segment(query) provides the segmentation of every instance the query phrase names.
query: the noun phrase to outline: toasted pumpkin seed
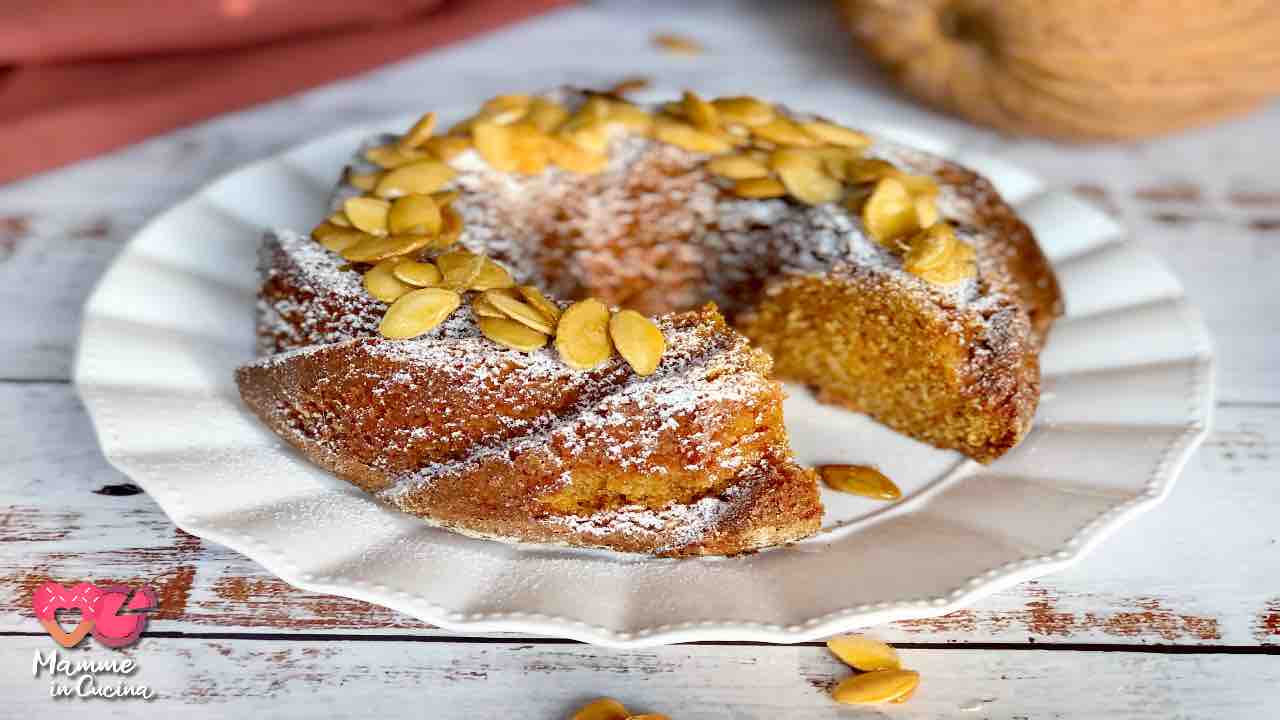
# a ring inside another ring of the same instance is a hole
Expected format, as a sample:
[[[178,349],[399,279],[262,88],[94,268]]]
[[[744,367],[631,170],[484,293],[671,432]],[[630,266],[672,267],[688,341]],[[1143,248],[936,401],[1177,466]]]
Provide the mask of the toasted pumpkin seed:
[[[442,275],[440,271],[433,263],[405,260],[393,266],[393,275],[402,282],[418,287],[430,287],[439,285],[442,280]]]
[[[427,140],[423,147],[430,153],[441,160],[446,162],[472,148],[472,141],[467,137],[451,135],[433,137]]]
[[[516,288],[527,303],[543,314],[553,328],[560,318],[561,312],[558,306],[543,295],[539,289],[531,285],[523,285]]]
[[[568,109],[556,102],[540,97],[533,97],[529,103],[527,113],[523,119],[543,133],[549,133],[553,131],[566,121],[570,115]]]
[[[406,293],[399,298],[389,307],[380,324],[379,330],[383,336],[394,339],[406,339],[420,336],[430,331],[442,323],[461,304],[461,297],[457,292],[440,288],[424,288]]]
[[[387,220],[387,227],[391,233],[400,234],[435,235],[440,231],[443,223],[440,211],[431,196],[420,194],[410,194],[398,198],[391,204]]]
[[[363,286],[370,295],[386,303],[391,303],[406,293],[414,289],[414,286],[402,281],[395,276],[394,269],[400,262],[400,258],[395,257],[380,261],[363,275]]]
[[[577,711],[573,716],[572,720],[628,720],[630,714],[620,702],[611,698],[601,698],[593,701]]]
[[[818,145],[819,141],[810,135],[802,128],[789,118],[778,116],[768,122],[760,125],[751,126],[751,131],[754,137],[781,146],[788,146],[809,147]]]
[[[427,112],[397,141],[397,147],[403,151],[420,147],[432,136],[436,123],[436,116],[434,112]]]
[[[612,316],[609,322],[609,335],[618,351],[638,375],[646,376],[655,372],[666,349],[666,341],[660,329],[649,319],[634,310],[622,310]]]
[[[733,146],[718,135],[703,131],[683,122],[659,117],[654,122],[654,137],[658,140],[692,152],[715,154],[729,151]]]
[[[719,98],[712,101],[712,105],[716,108],[722,121],[737,123],[748,126],[764,125],[774,119],[775,113],[773,106],[749,96]]]
[[[684,116],[694,127],[705,132],[715,133],[721,128],[717,110],[714,106],[692,91],[684,91],[682,99],[682,107]]]
[[[745,155],[721,155],[709,159],[706,164],[708,171],[719,176],[736,180],[767,177],[769,173],[768,167],[756,160]]]
[[[370,236],[340,251],[341,256],[345,259],[352,262],[376,262],[387,258],[407,254],[425,247],[432,242],[431,236],[407,235],[392,235],[382,237]]]
[[[343,211],[354,227],[369,234],[379,236],[386,235],[388,231],[387,223],[390,203],[381,199],[362,196],[348,198],[343,204]]]
[[[919,226],[914,202],[903,184],[893,177],[883,177],[877,182],[873,191],[862,206],[861,215],[864,227],[869,235],[879,243],[891,247],[896,239],[910,235],[919,230]]]
[[[863,133],[838,125],[824,121],[811,121],[799,125],[805,132],[823,142],[833,145],[860,149],[871,145],[871,139]]]
[[[525,325],[510,319],[486,317],[481,316],[477,322],[482,333],[491,340],[506,347],[523,352],[531,352],[545,346],[548,339],[547,335],[530,328]]]
[[[412,163],[400,166],[384,174],[375,187],[374,193],[383,198],[392,198],[410,194],[429,194],[443,189],[457,174],[453,168],[436,159],[424,159]]]
[[[572,368],[583,370],[592,369],[611,358],[613,348],[608,329],[610,314],[608,307],[598,299],[590,298],[575,303],[564,311],[557,326],[556,347],[563,361]]]
[[[778,179],[770,177],[744,179],[736,181],[732,189],[733,193],[739,197],[753,199],[776,198],[785,196],[787,191],[785,186]]]
[[[816,467],[823,482],[833,489],[874,499],[895,500],[901,498],[901,490],[886,476],[874,467],[863,465],[828,464]]]
[[[360,190],[367,192],[372,191],[383,174],[381,171],[365,173],[361,173],[353,171],[348,168],[344,175],[344,181],[348,184]]]
[[[535,308],[525,302],[510,295],[491,291],[486,291],[483,296],[490,304],[505,314],[509,318],[543,334],[550,335],[555,332],[555,324],[548,321],[548,318]]]
[[[508,270],[485,256],[480,272],[470,285],[470,289],[480,291],[509,288],[514,287],[514,281]]]
[[[829,650],[843,662],[853,668],[865,672],[900,669],[901,665],[897,651],[888,644],[863,635],[850,635],[838,635],[827,640],[826,644]]]
[[[312,236],[324,247],[331,252],[340,253],[362,241],[375,239],[373,236],[358,230],[341,228],[327,224],[323,224],[312,231]]]
[[[442,274],[442,285],[457,290],[466,290],[474,283],[484,266],[485,257],[465,250],[459,250],[437,256],[435,261]]]
[[[842,704],[877,704],[889,702],[914,690],[919,685],[919,672],[907,670],[883,670],[875,672],[863,673],[849,678],[840,683],[832,692],[833,699]]]

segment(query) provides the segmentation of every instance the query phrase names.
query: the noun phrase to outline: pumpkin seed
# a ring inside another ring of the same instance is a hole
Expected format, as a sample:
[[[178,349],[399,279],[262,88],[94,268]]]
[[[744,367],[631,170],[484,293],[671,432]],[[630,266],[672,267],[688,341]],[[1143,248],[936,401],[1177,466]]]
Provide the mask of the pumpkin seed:
[[[709,159],[706,164],[708,171],[719,176],[731,179],[738,180],[768,177],[769,169],[764,164],[745,155],[721,155]]]
[[[427,112],[397,141],[397,146],[401,151],[421,147],[431,136],[436,124],[436,116],[434,112]]]
[[[527,303],[540,312],[554,328],[560,317],[561,312],[558,306],[543,295],[539,289],[530,285],[524,285],[517,288],[519,293]]]
[[[395,276],[394,271],[401,259],[396,256],[379,262],[363,275],[363,286],[370,295],[386,303],[391,303],[406,293],[414,289],[414,286],[402,281]]]
[[[751,199],[776,198],[785,196],[787,191],[785,186],[778,179],[771,177],[751,178],[736,181],[732,189],[733,193],[739,197]]]
[[[869,235],[879,243],[891,247],[897,238],[911,235],[919,229],[914,202],[903,184],[895,178],[885,176],[877,182],[873,191],[862,206],[861,215],[864,227]]]
[[[483,335],[496,343],[512,349],[524,352],[531,352],[545,346],[548,339],[547,335],[532,329],[523,324],[510,319],[486,317],[481,316],[477,323]]]
[[[392,198],[410,194],[429,194],[440,190],[456,176],[456,170],[436,159],[424,159],[400,166],[384,174],[375,187],[374,192],[377,196],[384,198]]]
[[[630,714],[620,702],[611,698],[600,698],[579,709],[573,716],[572,720],[628,720]]]
[[[408,235],[393,235],[382,237],[370,236],[340,251],[341,256],[345,259],[352,262],[372,263],[391,257],[402,255],[421,249],[432,242],[432,238],[428,236]]]
[[[816,467],[823,482],[833,489],[874,499],[895,500],[901,497],[901,490],[886,476],[874,467],[862,465],[827,464]]]
[[[430,287],[439,285],[442,279],[442,275],[439,269],[432,263],[406,260],[395,265],[393,269],[393,275],[402,282],[418,287]]]
[[[379,236],[386,235],[388,231],[387,222],[390,205],[387,201],[376,198],[360,196],[349,198],[343,202],[343,211],[354,227],[369,234]]]
[[[459,294],[450,290],[439,288],[424,288],[406,293],[391,304],[381,322],[379,330],[384,337],[395,339],[406,339],[420,336],[430,331],[442,323],[462,302]]]
[[[550,335],[555,332],[555,325],[549,322],[546,316],[532,306],[508,294],[491,291],[486,291],[483,296],[493,307],[504,313],[507,317],[543,334]]]
[[[618,351],[638,375],[647,376],[656,371],[666,347],[665,338],[657,326],[649,319],[634,310],[622,310],[612,316],[609,322],[609,335]]]
[[[440,231],[443,222],[439,209],[430,195],[410,194],[397,199],[391,204],[387,219],[387,226],[390,232],[396,234],[435,235]]]
[[[843,704],[877,704],[889,702],[914,690],[919,685],[919,672],[907,670],[883,670],[874,672],[863,673],[849,678],[840,683],[832,692],[833,700]]]
[[[592,298],[575,303],[563,312],[557,327],[556,347],[563,361],[571,367],[581,370],[591,369],[608,360],[612,354],[612,344],[608,331],[610,316],[609,309],[599,300]]]
[[[826,644],[829,650],[843,662],[853,668],[865,672],[900,669],[901,665],[897,651],[888,644],[862,635],[840,635],[828,639]]]

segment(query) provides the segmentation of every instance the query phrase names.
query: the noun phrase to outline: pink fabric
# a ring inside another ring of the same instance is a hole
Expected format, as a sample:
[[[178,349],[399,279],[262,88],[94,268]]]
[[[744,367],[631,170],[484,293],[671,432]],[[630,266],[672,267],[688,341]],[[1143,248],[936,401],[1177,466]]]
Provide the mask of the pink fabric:
[[[10,0],[0,3],[0,64],[9,66],[0,70],[0,183],[98,154],[215,115],[352,75],[424,50],[459,40],[570,2],[566,0],[387,0],[372,3],[343,0]]]

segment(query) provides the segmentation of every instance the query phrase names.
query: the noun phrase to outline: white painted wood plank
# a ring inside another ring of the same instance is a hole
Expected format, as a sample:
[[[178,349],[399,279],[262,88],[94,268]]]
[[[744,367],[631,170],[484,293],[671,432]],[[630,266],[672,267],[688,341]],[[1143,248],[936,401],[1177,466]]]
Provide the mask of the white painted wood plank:
[[[1168,503],[1123,529],[1076,568],[989,598],[971,609],[942,618],[896,624],[879,630],[889,640],[914,642],[1026,642],[1178,643],[1195,645],[1280,643],[1280,593],[1273,580],[1280,575],[1274,516],[1280,494],[1280,408],[1226,407],[1220,410],[1216,431],[1194,458]],[[0,540],[0,599],[0,632],[32,630],[27,597],[45,578],[146,581],[157,584],[163,600],[156,630],[411,633],[441,634],[406,616],[360,602],[295,590],[236,553],[179,532],[147,496],[109,497],[91,491],[127,480],[105,463],[92,437],[90,425],[70,388],[59,384],[0,385],[0,445],[9,451],[0,463]]]
[[[922,109],[889,89],[858,59],[826,3],[663,3],[598,3],[561,12],[462,45],[424,55],[354,79],[222,117],[67,169],[0,188],[0,324],[9,329],[0,340],[0,378],[68,378],[81,301],[116,249],[147,218],[225,171],[300,141],[350,125],[431,106],[471,102],[498,92],[567,82],[602,86],[629,75],[646,74],[668,88],[693,87],[709,92],[820,93],[832,114],[927,128],[976,151],[990,152],[1032,171],[1055,187],[1080,187],[1103,200],[1143,243],[1165,255],[1204,313],[1218,347],[1222,400],[1280,402],[1280,312],[1280,250],[1280,185],[1276,185],[1271,140],[1280,124],[1280,105],[1223,126],[1147,143],[1084,148],[1029,140],[1011,140]],[[694,58],[658,53],[647,41],[653,31],[679,31],[701,39],[710,52]]]
[[[921,685],[909,702],[879,710],[840,706],[829,699],[828,688],[850,673],[822,647],[676,646],[639,651],[615,651],[588,646],[502,643],[147,639],[125,653],[139,665],[129,682],[148,685],[159,695],[153,701],[50,701],[47,678],[31,678],[33,654],[56,647],[47,637],[0,638],[0,694],[15,717],[80,717],[91,708],[95,717],[173,717],[370,718],[374,717],[485,718],[566,718],[583,703],[600,696],[617,697],[633,711],[660,712],[678,720],[734,718],[1042,718],[1093,720],[1100,718],[1271,718],[1280,713],[1280,658],[1260,656],[986,650],[904,650],[904,664],[921,672]],[[115,652],[87,647],[71,657],[113,657]]]

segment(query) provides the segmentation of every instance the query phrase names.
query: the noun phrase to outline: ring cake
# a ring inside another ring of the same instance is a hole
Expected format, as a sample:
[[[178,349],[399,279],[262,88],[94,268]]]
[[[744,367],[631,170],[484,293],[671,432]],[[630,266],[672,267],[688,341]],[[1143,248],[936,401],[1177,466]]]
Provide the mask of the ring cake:
[[[942,159],[746,96],[705,100],[692,93],[662,106],[639,106],[610,95],[568,90],[538,96],[502,95],[441,135],[430,112],[405,133],[368,140],[345,172],[333,199],[333,214],[306,236],[279,230],[268,234],[260,251],[259,347],[265,357],[236,372],[243,399],[270,428],[314,461],[393,506],[459,532],[497,539],[605,547],[660,555],[735,554],[799,539],[817,531],[822,513],[814,472],[795,463],[782,422],[782,378],[810,385],[821,399],[867,414],[914,438],[988,463],[1017,444],[1030,426],[1039,395],[1038,354],[1062,303],[1054,276],[1028,229],[982,177]]]

